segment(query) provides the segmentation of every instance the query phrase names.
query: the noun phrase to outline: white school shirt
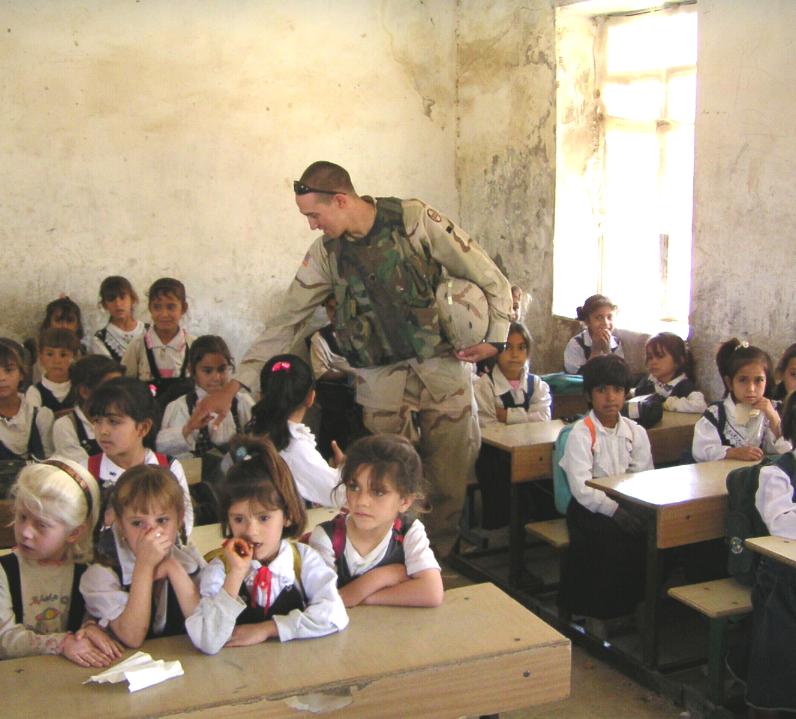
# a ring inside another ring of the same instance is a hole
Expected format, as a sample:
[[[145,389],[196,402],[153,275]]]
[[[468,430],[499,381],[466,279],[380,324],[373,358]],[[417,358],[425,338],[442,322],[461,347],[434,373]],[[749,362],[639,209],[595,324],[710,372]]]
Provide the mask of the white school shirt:
[[[755,505],[771,535],[779,536],[796,541],[796,504],[793,499],[794,489],[789,477],[783,470],[776,466],[771,465],[760,468],[758,489],[755,498]]]
[[[528,374],[524,375],[520,381],[520,386],[515,390],[496,364],[492,372],[492,379],[487,373],[479,377],[474,382],[474,392],[478,407],[478,419],[481,426],[499,423],[496,414],[496,406],[503,406],[500,396],[508,391],[516,402],[521,404],[525,400]],[[507,409],[507,424],[513,424],[551,420],[551,406],[552,400],[549,386],[537,375],[533,375],[533,395],[527,411],[521,406]]]
[[[195,449],[199,430],[195,430],[186,438],[181,431],[190,418],[186,394],[167,404],[163,417],[160,430],[157,435],[156,444],[159,451],[173,455],[191,454]],[[212,443],[218,446],[227,444],[237,432],[234,419],[230,411],[224,418],[219,427],[214,427],[211,421],[209,428],[209,436]],[[242,433],[251,418],[254,401],[248,392],[242,391],[236,394],[238,418]],[[207,396],[207,392],[200,387],[196,386],[197,402]]]
[[[147,331],[130,343],[124,355],[122,363],[125,367],[126,375],[146,381],[153,380],[146,351],[146,345],[152,349],[155,363],[163,378],[180,377],[183,361],[188,361],[187,351],[195,338],[181,328],[173,338],[166,344],[162,342],[152,326]]]
[[[425,528],[420,520],[415,519],[403,539],[406,574],[412,577],[425,570],[430,569],[441,570],[430,546]],[[355,549],[346,532],[346,541],[343,557],[352,577],[360,576],[376,566],[382,561],[387,551],[394,530],[390,527],[380,542],[367,554],[363,556]],[[322,526],[318,525],[313,529],[309,541],[311,546],[316,549],[327,565],[336,571],[335,556],[331,540]],[[350,522],[350,514],[346,518],[346,523]]]
[[[58,654],[66,635],[72,600],[72,590],[74,575],[74,563],[68,561],[42,563],[24,558],[17,553],[20,575],[20,584],[23,600],[23,615],[21,624],[16,622],[7,575],[0,566],[0,659],[46,654]]]
[[[717,428],[706,417],[701,417],[695,425],[692,446],[692,455],[697,462],[721,460],[725,458],[729,448],[747,446],[748,441],[753,446],[761,446],[760,439],[763,439],[762,448],[766,454],[782,454],[792,449],[791,443],[783,437],[775,438],[769,426],[768,419],[761,413],[752,418],[744,425],[740,424],[736,418],[736,406],[732,397],[728,396],[723,401],[727,421],[724,430],[725,437],[730,442],[730,446],[723,445]],[[707,410],[718,419],[718,408],[712,404]]]
[[[56,399],[60,402],[64,400],[71,390],[71,382],[68,380],[64,382],[60,383],[53,382],[43,376],[41,382],[44,387],[52,392]],[[41,407],[43,403],[42,395],[38,387],[33,383],[27,390],[25,394],[26,401],[32,405]]]
[[[341,485],[335,493],[333,489],[340,483],[340,470],[330,467],[317,449],[314,436],[306,425],[288,420],[290,440],[286,448],[279,451],[292,473],[299,495],[306,500],[322,506],[341,507],[345,502],[345,489]]]
[[[573,427],[569,435],[563,456],[558,465],[565,471],[573,498],[588,510],[612,517],[619,505],[602,491],[586,486],[586,481],[595,478],[652,469],[653,465],[649,440],[646,431],[633,420],[620,416],[616,427],[612,429],[603,426],[591,410],[588,415],[594,423],[596,438],[593,450],[591,444],[591,433],[582,418]]]
[[[190,536],[194,522],[194,515],[187,480],[182,466],[178,459],[173,459],[168,468],[176,478],[183,490],[185,511],[184,516],[184,523],[186,536]],[[111,460],[104,452],[100,463],[99,478],[103,488],[107,484],[115,484],[121,475],[126,471]],[[144,464],[160,466],[156,454],[150,449],[146,447]],[[87,459],[82,465],[88,467]]]
[[[53,426],[53,434],[54,452],[61,457],[71,459],[86,466],[88,458],[88,454],[80,444],[72,415],[68,414],[56,419]],[[81,423],[88,439],[92,441],[95,437],[92,423],[88,419],[79,406],[75,405],[73,409],[75,418]]]
[[[350,620],[336,586],[337,578],[335,571],[329,568],[314,549],[298,542],[297,547],[301,560],[300,586],[307,604],[304,610],[294,609],[287,614],[271,617],[276,625],[280,641],[318,637],[343,630]],[[201,600],[194,613],[185,620],[186,631],[197,648],[208,654],[216,654],[229,639],[234,629],[237,618],[246,606],[240,596],[231,597],[223,587],[226,576],[223,559],[217,558],[210,562],[202,572],[200,582]],[[282,591],[296,585],[293,550],[288,540],[282,540],[277,555],[268,566],[272,574],[271,585],[271,602],[275,600]],[[253,560],[244,581],[251,597],[256,572],[262,565],[258,560]],[[266,599],[263,589],[257,588],[254,599],[258,606],[265,607]]]
[[[118,528],[115,524],[112,529],[122,576],[121,583],[114,569],[100,564],[93,564],[86,569],[80,580],[80,590],[83,596],[87,612],[96,619],[102,628],[107,628],[111,622],[119,617],[126,607],[135,564],[135,556],[123,538]],[[189,544],[172,546],[170,557],[178,562],[192,578],[196,584],[199,580],[200,571],[207,565],[196,548]],[[167,617],[167,580],[163,579],[154,584],[152,594],[155,606],[150,621],[150,626],[154,634],[160,634],[164,629]]]
[[[566,345],[564,355],[564,366],[567,373],[574,374],[578,374],[581,368],[587,361],[585,353],[583,349],[577,341],[575,337],[582,336],[585,346],[592,347],[592,341],[589,329],[585,329],[571,338]],[[612,333],[610,341],[610,348],[613,353],[620,357],[624,357],[623,349],[618,339]]]
[[[143,335],[146,330],[145,324],[141,321],[136,321],[136,326],[132,331],[128,332],[122,330],[109,321],[104,328],[106,332],[105,342],[101,340],[95,335],[91,336],[90,347],[90,354],[97,354],[113,358],[105,343],[110,345],[113,349],[120,357],[124,357],[125,352],[133,340]]]
[[[11,452],[22,457],[27,457],[28,445],[34,410],[37,409],[36,425],[40,435],[45,456],[36,459],[44,459],[53,454],[53,431],[54,415],[50,409],[42,406],[37,408],[27,402],[23,394],[18,394],[21,401],[19,412],[11,418],[0,416],[0,441]]]
[[[703,393],[694,389],[687,397],[680,397],[672,396],[673,389],[681,382],[688,379],[685,374],[680,374],[667,383],[663,383],[656,379],[653,375],[649,374],[646,380],[652,384],[655,393],[664,399],[664,410],[671,411],[689,413],[702,413],[706,410],[707,406]]]

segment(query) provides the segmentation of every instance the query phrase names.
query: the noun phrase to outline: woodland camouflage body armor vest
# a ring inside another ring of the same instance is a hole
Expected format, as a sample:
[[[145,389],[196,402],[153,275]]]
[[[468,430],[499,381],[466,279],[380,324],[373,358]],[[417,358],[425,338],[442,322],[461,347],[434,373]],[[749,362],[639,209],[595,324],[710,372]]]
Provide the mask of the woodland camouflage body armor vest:
[[[412,242],[405,229],[401,200],[397,198],[377,198],[375,223],[368,235],[360,240],[324,238],[324,246],[328,253],[337,304],[335,330],[342,353],[353,367],[381,366],[412,358],[426,359],[450,350],[441,336],[435,292],[443,273],[441,264],[432,258],[428,247],[418,241]]]

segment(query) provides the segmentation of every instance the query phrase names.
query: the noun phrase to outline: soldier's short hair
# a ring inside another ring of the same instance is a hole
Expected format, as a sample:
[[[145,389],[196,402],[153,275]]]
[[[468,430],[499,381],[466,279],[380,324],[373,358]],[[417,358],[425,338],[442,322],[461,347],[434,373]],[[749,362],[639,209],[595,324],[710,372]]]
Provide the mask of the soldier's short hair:
[[[300,177],[300,182],[310,187],[321,190],[336,191],[352,195],[356,195],[349,173],[342,166],[326,161],[316,161],[306,168]],[[326,195],[318,194],[317,199],[321,202],[331,202],[333,195]]]

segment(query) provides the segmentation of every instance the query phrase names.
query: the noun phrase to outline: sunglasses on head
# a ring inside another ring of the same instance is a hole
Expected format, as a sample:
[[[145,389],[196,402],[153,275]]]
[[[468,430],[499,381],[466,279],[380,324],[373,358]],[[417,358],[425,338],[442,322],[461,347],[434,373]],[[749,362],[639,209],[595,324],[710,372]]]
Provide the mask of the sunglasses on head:
[[[346,194],[344,192],[336,190],[328,190],[313,188],[299,181],[293,181],[294,194],[299,195],[305,195],[310,193],[329,194],[327,195]]]

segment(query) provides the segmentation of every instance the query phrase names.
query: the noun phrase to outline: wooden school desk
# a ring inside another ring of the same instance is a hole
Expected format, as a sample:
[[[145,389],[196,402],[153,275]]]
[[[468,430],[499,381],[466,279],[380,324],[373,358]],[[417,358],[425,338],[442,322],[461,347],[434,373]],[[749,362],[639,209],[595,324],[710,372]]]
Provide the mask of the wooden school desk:
[[[750,538],[745,541],[746,546],[754,551],[783,563],[795,569],[796,569],[796,540],[787,539],[782,537],[772,536],[764,536],[766,537]]]
[[[105,719],[127,719],[131,717],[184,717],[192,719],[241,719],[245,717],[307,717],[316,715],[292,707],[317,704],[319,699],[334,702],[337,708],[321,714],[327,718],[457,717],[501,712],[565,699],[570,693],[571,666],[570,641],[494,586],[486,583],[447,591],[442,606],[432,609],[373,607],[351,608],[349,628],[324,638],[224,649],[216,656],[204,656],[183,636],[147,641],[142,648],[156,659],[181,661],[185,675],[130,695],[126,682],[114,685],[80,684],[98,670],[81,668],[61,657],[41,656],[0,662],[0,692],[3,716],[81,719],[94,710]]]
[[[587,480],[587,485],[603,491],[618,502],[632,505],[646,515],[647,540],[645,614],[642,636],[643,642],[643,661],[647,666],[656,667],[659,635],[658,617],[661,576],[661,550],[718,538],[724,536],[727,498],[726,475],[733,469],[755,463],[734,460],[721,460]]]
[[[560,419],[546,422],[536,422],[508,425],[497,422],[481,429],[483,442],[510,454],[510,478],[509,569],[508,586],[513,588],[519,584],[522,571],[525,537],[523,518],[519,514],[518,484],[552,477],[552,455],[554,443],[565,424]],[[702,414],[665,412],[660,423],[648,431],[653,459],[657,465],[677,461],[683,452],[692,446],[693,426]]]

